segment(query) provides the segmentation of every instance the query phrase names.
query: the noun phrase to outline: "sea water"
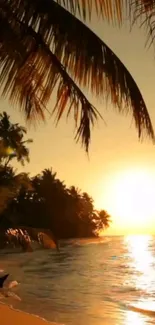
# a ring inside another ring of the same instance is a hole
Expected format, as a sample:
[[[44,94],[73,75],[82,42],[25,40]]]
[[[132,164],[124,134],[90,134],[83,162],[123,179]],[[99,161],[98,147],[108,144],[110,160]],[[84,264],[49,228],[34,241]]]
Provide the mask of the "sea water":
[[[14,280],[18,282],[18,286],[9,290],[14,293],[7,298],[1,297],[2,301],[13,306],[13,307],[55,322],[59,324],[74,325],[135,325],[155,324],[155,237],[151,236],[137,236],[117,237],[114,236],[97,239],[80,239],[65,241],[61,242],[60,252],[53,250],[46,250],[40,249],[30,253],[18,253],[14,251],[0,251],[0,265],[1,275],[5,272],[10,273],[10,281]],[[20,297],[21,301],[17,298]]]

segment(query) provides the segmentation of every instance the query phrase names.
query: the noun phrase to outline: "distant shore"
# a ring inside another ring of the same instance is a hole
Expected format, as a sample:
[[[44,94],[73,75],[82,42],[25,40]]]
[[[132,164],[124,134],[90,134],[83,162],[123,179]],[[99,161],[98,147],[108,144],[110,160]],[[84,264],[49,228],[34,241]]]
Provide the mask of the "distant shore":
[[[24,312],[15,310],[6,305],[2,304],[0,304],[0,323],[3,325],[19,324],[26,325],[55,325],[55,323],[52,323],[44,320],[36,316],[25,313]]]

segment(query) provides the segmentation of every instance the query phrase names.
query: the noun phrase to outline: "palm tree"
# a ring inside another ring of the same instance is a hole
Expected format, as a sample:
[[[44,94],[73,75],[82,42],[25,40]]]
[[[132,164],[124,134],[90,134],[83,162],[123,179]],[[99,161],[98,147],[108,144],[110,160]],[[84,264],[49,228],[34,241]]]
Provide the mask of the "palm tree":
[[[112,222],[111,220],[111,216],[109,215],[107,211],[103,210],[99,210],[101,211],[95,211],[94,216],[94,220],[97,225],[97,231],[103,230],[108,228],[109,227],[111,222]]]
[[[7,174],[5,178],[3,171],[5,172],[6,171],[6,167],[4,171],[4,167],[1,167],[0,169],[1,173],[0,174],[1,178],[0,183],[0,217],[2,214],[7,208],[10,202],[12,202],[13,199],[18,196],[19,193],[21,188],[24,188],[28,190],[28,191],[32,191],[32,185],[30,180],[27,174],[26,173],[22,173],[15,175],[15,174],[13,170],[9,168],[8,175]]]
[[[48,248],[55,247],[59,250],[58,241],[49,229],[30,227],[20,224],[17,213],[14,214],[14,206],[12,203],[11,208],[9,206],[13,201],[15,199],[20,198],[20,194],[24,192],[28,195],[30,192],[33,193],[34,189],[31,181],[26,173],[21,173],[16,175],[14,171],[11,167],[0,166],[0,247],[4,247],[8,243],[14,246],[20,246],[24,250],[28,251],[32,251],[31,241],[36,241],[40,243],[44,248]],[[11,213],[8,217],[7,208],[11,209]]]
[[[3,95],[7,96],[12,104],[18,105],[25,114],[27,119],[31,121],[38,118],[45,119],[46,106],[54,90],[56,91],[56,101],[52,111],[58,122],[65,112],[68,117],[72,112],[75,120],[76,140],[81,140],[87,151],[91,135],[91,129],[95,121],[100,115],[96,108],[91,104],[85,94],[85,89],[90,91],[99,98],[112,101],[113,106],[120,112],[129,112],[133,117],[140,139],[145,133],[154,141],[154,132],[144,100],[136,83],[127,69],[110,48],[86,26],[87,19],[91,19],[92,12],[96,11],[96,13],[109,21],[117,21],[122,24],[123,0],[18,0],[1,0],[0,5],[0,84]],[[126,7],[131,8],[131,2],[135,3],[134,12],[139,8],[150,9],[154,2],[150,0],[126,0]]]
[[[32,142],[32,139],[25,140],[24,137],[25,136],[27,132],[25,128],[21,126],[17,123],[14,124],[10,122],[10,117],[6,114],[8,113],[4,112],[0,114],[0,142],[1,158],[1,162],[3,161],[4,165],[7,167],[10,161],[14,158],[16,158],[23,166],[25,162],[25,161],[29,162],[29,150],[26,145]]]

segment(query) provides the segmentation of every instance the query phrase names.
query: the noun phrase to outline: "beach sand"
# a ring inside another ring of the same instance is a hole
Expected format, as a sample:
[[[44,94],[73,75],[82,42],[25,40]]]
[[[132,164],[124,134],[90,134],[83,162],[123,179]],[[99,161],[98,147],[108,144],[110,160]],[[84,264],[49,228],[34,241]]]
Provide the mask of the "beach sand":
[[[48,322],[39,318],[39,317],[34,316],[23,312],[14,310],[10,308],[10,307],[6,305],[0,304],[0,324],[3,325],[9,325],[13,324],[14,325],[18,324],[27,325],[54,325],[55,323]]]

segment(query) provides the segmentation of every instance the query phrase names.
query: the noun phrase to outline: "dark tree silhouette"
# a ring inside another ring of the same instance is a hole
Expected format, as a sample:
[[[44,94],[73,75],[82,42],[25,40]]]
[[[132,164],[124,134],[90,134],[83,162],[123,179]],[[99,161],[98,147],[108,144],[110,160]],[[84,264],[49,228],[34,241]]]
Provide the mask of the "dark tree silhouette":
[[[40,175],[35,176],[32,180],[33,192],[28,192],[24,189],[22,189],[16,199],[12,203],[10,209],[15,211],[17,218],[16,223],[21,225],[23,227],[27,227],[49,229],[53,234],[55,238],[60,239],[65,238],[88,237],[97,236],[101,229],[104,229],[110,225],[110,216],[104,211],[96,211],[94,205],[93,199],[86,193],[81,191],[73,186],[69,188],[65,186],[64,182],[62,182],[56,177],[56,173],[49,169],[45,169]],[[7,212],[9,215],[9,207]]]
[[[104,211],[98,212],[95,210],[93,200],[88,193],[82,191],[74,186],[67,188],[64,182],[60,180],[52,169],[45,169],[39,174],[31,178],[25,173],[17,174],[15,170],[11,167],[11,162],[14,157],[23,162],[25,158],[29,157],[29,149],[22,151],[21,148],[24,142],[23,137],[27,131],[19,125],[11,123],[7,114],[4,113],[0,115],[0,144],[2,144],[0,152],[0,246],[3,247],[7,244],[15,246],[21,246],[23,250],[32,251],[32,242],[36,241],[47,248],[55,247],[59,248],[58,240],[63,238],[88,237],[97,236],[99,231],[109,226],[110,218]],[[13,157],[8,153],[8,148],[12,148],[15,153]]]
[[[25,136],[27,132],[25,128],[21,126],[17,123],[14,124],[10,122],[10,118],[5,111],[0,116],[0,160],[2,165],[2,162],[5,166],[9,166],[8,165],[12,159],[17,159],[23,166],[25,162],[29,162],[29,149],[27,148],[27,144],[31,143],[33,139],[29,139],[25,140],[24,137]]]

